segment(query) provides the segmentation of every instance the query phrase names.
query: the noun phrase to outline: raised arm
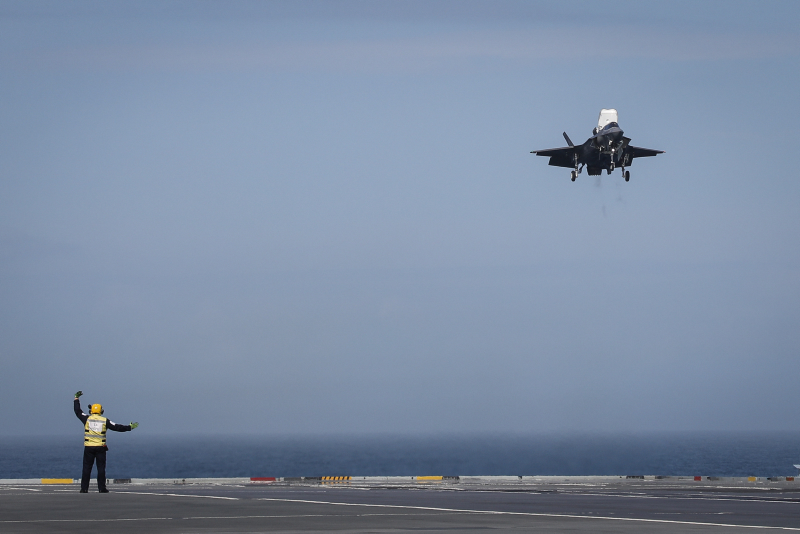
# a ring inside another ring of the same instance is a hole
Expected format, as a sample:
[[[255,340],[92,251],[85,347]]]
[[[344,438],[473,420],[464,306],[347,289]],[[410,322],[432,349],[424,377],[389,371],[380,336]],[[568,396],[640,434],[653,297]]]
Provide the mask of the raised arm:
[[[75,396],[74,401],[74,411],[76,416],[80,419],[83,424],[85,424],[89,416],[82,412],[80,404],[79,398],[82,394],[82,391],[78,391]]]

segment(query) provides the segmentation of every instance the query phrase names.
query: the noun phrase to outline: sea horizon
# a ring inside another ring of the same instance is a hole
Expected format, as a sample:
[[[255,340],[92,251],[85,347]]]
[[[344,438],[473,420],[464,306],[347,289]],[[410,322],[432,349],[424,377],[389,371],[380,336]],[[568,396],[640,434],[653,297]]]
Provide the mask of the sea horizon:
[[[263,435],[243,434],[238,436],[209,434],[166,436],[131,433],[109,433],[108,478],[151,478],[336,476],[495,475],[531,476],[538,475],[788,476],[799,474],[793,464],[800,463],[800,432],[780,431],[726,432],[667,431],[663,432],[618,432],[504,433],[494,432],[314,434]],[[82,457],[82,433],[37,436],[0,436],[0,478],[80,478]]]

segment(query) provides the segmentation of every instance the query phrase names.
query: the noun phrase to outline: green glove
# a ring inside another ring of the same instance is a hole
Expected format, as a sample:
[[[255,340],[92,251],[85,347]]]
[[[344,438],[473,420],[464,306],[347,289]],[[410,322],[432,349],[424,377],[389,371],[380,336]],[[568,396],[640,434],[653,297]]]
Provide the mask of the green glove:
[[[139,425],[139,423],[137,422],[130,422],[131,430],[132,430],[138,427]]]
[[[80,397],[84,394],[83,393],[82,391],[78,391],[77,393],[76,391],[75,398],[79,398]]]

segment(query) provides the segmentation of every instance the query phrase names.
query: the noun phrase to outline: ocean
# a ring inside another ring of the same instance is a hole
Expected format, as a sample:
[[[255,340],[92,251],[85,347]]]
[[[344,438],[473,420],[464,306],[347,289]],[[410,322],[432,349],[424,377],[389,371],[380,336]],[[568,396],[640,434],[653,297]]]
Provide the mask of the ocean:
[[[109,446],[107,474],[108,478],[150,478],[308,476],[514,475],[689,475],[716,476],[782,476],[799,474],[793,463],[800,463],[800,433],[675,433],[636,435],[508,435],[504,434],[407,436],[393,435],[264,437],[260,436],[205,436],[157,437],[132,433],[119,434],[111,432],[108,439]],[[80,478],[82,461],[82,433],[68,436],[0,438],[0,478]]]

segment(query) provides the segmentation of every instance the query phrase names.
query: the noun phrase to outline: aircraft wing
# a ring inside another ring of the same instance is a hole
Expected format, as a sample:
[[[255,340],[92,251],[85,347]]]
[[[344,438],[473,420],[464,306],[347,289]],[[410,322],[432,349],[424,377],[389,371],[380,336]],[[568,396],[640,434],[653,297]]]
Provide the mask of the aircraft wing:
[[[629,152],[631,159],[639,157],[648,157],[655,156],[658,154],[664,153],[665,151],[643,148],[629,145],[626,148],[626,152]]]
[[[550,158],[549,165],[570,168],[575,167],[574,156],[577,147],[561,147],[563,148],[558,148],[530,151],[537,156],[549,156]]]

